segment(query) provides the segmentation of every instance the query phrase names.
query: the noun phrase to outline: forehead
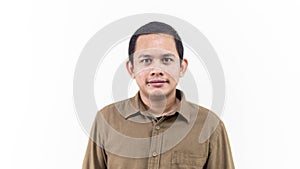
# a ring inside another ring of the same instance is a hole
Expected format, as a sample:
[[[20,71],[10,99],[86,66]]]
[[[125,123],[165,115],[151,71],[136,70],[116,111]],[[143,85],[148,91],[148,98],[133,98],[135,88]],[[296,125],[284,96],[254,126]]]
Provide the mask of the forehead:
[[[164,51],[168,51],[172,53],[177,54],[176,46],[174,38],[170,35],[164,34],[145,34],[147,35],[142,35],[138,37],[135,48],[135,52],[144,51],[148,49],[156,49]]]

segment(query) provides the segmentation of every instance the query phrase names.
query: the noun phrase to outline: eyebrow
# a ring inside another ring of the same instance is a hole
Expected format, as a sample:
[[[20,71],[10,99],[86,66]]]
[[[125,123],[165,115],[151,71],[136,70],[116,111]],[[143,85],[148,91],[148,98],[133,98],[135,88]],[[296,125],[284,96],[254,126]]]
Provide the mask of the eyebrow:
[[[174,57],[176,56],[172,53],[166,53],[161,56],[165,57]]]
[[[152,56],[148,54],[147,54],[142,54],[137,57],[139,58],[143,58],[141,57],[148,58]]]
[[[153,56],[149,54],[148,54],[142,54],[137,57],[139,58],[149,58]],[[176,56],[172,53],[166,53],[160,56],[164,57],[174,57]]]

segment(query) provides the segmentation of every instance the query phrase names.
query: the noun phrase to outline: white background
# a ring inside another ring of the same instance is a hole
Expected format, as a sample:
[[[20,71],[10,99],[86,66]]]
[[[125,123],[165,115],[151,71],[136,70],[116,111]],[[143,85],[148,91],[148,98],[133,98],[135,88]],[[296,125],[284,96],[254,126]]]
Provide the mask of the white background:
[[[0,168],[6,169],[19,168],[38,169],[81,168],[87,142],[87,137],[78,122],[73,104],[72,83],[75,66],[81,51],[89,39],[99,30],[111,22],[126,16],[142,13],[160,13],[167,14],[181,18],[197,27],[209,40],[217,52],[224,70],[226,81],[226,106],[222,118],[225,123],[230,138],[236,169],[271,168],[299,168],[299,119],[299,70],[300,6],[299,1],[288,0],[284,1],[274,0],[246,0],[176,1],[172,0],[134,1],[129,0],[121,1],[78,1],[74,0],[30,1],[20,1],[0,1],[0,58],[0,75],[1,79],[0,98],[0,137]]]

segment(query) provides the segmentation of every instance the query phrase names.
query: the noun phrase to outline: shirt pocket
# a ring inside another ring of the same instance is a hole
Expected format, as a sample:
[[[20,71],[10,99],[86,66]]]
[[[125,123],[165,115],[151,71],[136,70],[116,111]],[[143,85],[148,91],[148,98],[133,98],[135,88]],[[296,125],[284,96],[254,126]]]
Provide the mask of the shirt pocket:
[[[174,151],[173,153],[172,151],[171,164],[171,169],[202,169],[206,161],[207,157],[206,155],[202,156],[203,155],[194,154],[190,152],[188,152]]]

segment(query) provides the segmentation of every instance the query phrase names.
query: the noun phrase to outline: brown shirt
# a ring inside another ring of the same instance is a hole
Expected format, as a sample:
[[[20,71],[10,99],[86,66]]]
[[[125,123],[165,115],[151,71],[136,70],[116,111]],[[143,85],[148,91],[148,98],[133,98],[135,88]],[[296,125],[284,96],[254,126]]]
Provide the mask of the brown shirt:
[[[175,95],[180,101],[176,110],[168,115],[156,118],[147,113],[146,107],[141,100],[138,93],[132,98],[109,105],[98,112],[93,125],[83,164],[83,169],[203,169],[234,169],[234,166],[227,134],[223,123],[214,113],[207,109],[186,101],[184,95],[181,91],[177,90]]]

